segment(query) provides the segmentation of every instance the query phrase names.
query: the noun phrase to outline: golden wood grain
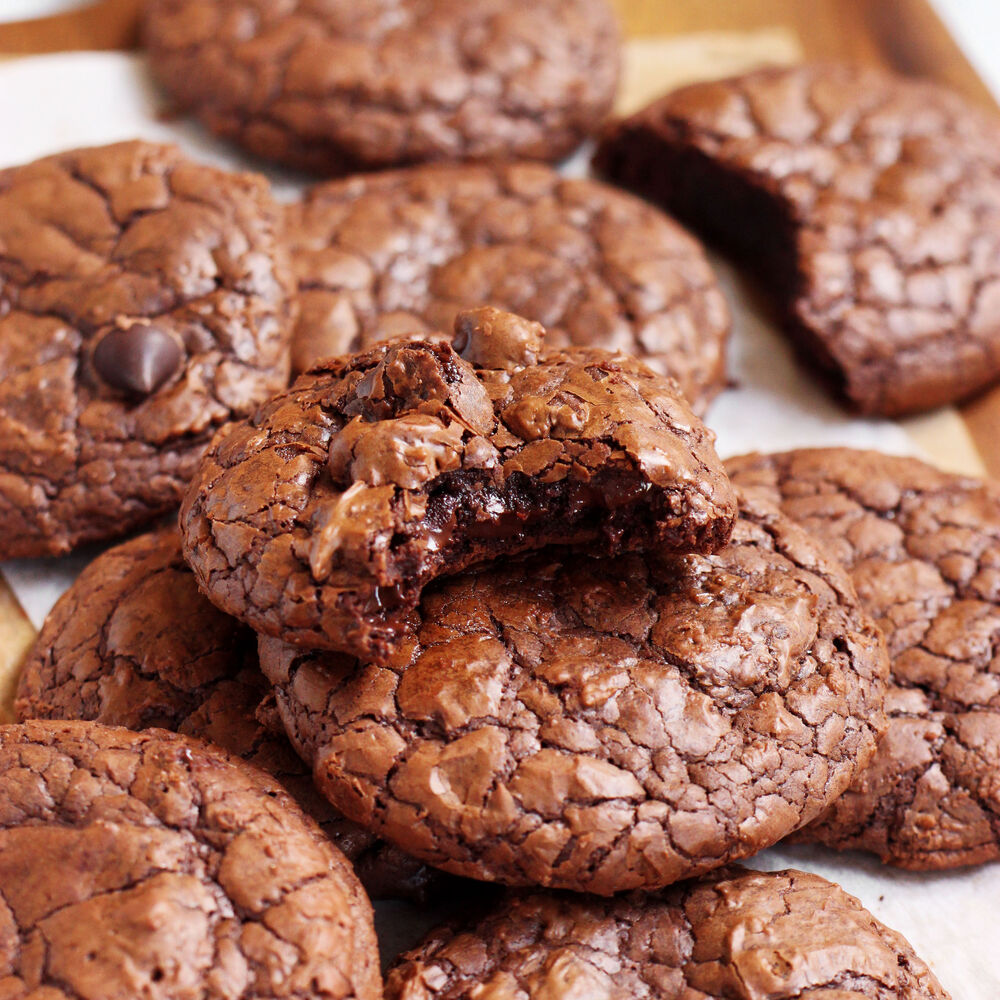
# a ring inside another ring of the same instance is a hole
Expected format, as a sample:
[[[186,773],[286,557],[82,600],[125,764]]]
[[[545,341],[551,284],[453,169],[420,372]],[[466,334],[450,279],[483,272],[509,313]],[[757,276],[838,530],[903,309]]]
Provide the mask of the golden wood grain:
[[[13,721],[13,701],[21,664],[36,636],[35,630],[6,581],[0,576],[0,640],[0,724]]]
[[[90,5],[36,20],[0,24],[0,53],[7,55],[21,55],[96,49],[128,49],[136,46],[138,39],[138,17],[142,0],[95,0]]]

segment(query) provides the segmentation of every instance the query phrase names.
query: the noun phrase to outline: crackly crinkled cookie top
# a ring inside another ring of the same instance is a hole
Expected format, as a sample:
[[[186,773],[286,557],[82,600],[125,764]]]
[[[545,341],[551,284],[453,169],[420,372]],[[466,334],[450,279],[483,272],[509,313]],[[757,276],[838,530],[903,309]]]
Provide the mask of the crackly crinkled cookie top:
[[[218,133],[233,138],[260,156],[331,174],[430,160],[500,159],[520,156],[558,161],[595,130],[611,107],[618,76],[619,32],[607,0],[535,0],[531,4],[490,0],[153,0],[147,4],[144,34],[154,72],[172,95]]]
[[[668,95],[615,127],[605,140],[598,161],[613,179],[653,197],[762,272],[788,314],[792,334],[833,378],[850,401],[863,411],[890,414],[926,409],[969,395],[1000,376],[1000,120],[936,84],[848,66],[809,65],[787,69],[770,69],[727,80],[697,84]]]
[[[0,172],[0,557],[61,553],[86,540],[113,537],[175,506],[201,452],[219,425],[250,410],[287,382],[291,328],[287,264],[276,240],[277,211],[261,178],[224,172],[186,161],[174,147],[129,142],[64,153]]]
[[[32,722],[0,728],[0,982],[5,995],[97,1000],[114,997],[305,998],[376,1000],[381,994],[371,908],[346,861],[265,773],[198,742],[158,730],[141,733],[82,722]]]
[[[694,416],[673,382],[631,359],[580,348],[543,352],[541,325],[487,307],[458,315],[453,345],[416,340],[383,343],[363,353],[324,361],[251,417],[219,435],[192,483],[180,515],[186,555],[206,593],[217,605],[261,631],[301,645],[380,655],[397,639],[402,616],[429,580],[485,559],[557,543],[590,546],[613,552],[654,545],[672,551],[712,551],[727,542],[736,513],[734,496],[714,450],[713,435]]]
[[[259,670],[256,635],[250,629],[218,610],[199,592],[193,575],[183,560],[178,532],[172,527],[131,540],[96,557],[52,609],[23,665],[15,707],[18,718],[94,721],[136,730],[158,727],[204,739],[268,771],[278,779],[352,863],[360,879],[372,896],[423,896],[438,874],[340,815],[314,787],[308,768],[292,749],[275,714],[269,686]]]
[[[797,871],[753,872],[736,867],[654,895],[635,893],[607,900],[561,894],[510,895],[474,927],[446,926],[431,932],[418,947],[399,958],[387,976],[386,1000],[579,1000],[796,1000],[808,997],[855,1000],[948,1000],[948,995],[902,936],[883,925],[841,888],[817,876]]]
[[[814,818],[841,793],[871,756],[881,727],[887,663],[883,640],[860,607],[846,573],[820,546],[769,503],[746,500],[730,545],[712,556],[658,557],[651,552],[603,560],[578,553],[546,554],[472,570],[429,587],[408,623],[413,634],[384,666],[305,650],[271,639],[261,639],[261,668],[275,686],[278,706],[293,744],[310,761],[319,786],[345,814],[444,870],[508,884],[549,886],[607,894],[633,888],[656,888],[752,854]]]
[[[885,635],[891,659],[891,680],[887,703],[890,724],[871,765],[821,819],[803,831],[800,837],[843,848],[862,848],[879,853],[884,861],[910,868],[937,869],[1000,858],[1000,488],[993,482],[943,473],[915,459],[847,449],[817,449],[733,459],[727,465],[735,481],[765,494],[828,546],[850,571],[861,600]]]
[[[699,243],[658,209],[602,183],[564,178],[545,165],[522,163],[492,166],[440,165],[355,177],[316,186],[287,210],[288,239],[299,290],[300,315],[293,344],[293,366],[301,371],[320,358],[354,351],[388,337],[451,329],[457,311],[487,302],[543,323],[550,348],[572,344],[618,350],[675,377],[696,411],[703,410],[725,380],[724,353],[730,318],[725,299]]]

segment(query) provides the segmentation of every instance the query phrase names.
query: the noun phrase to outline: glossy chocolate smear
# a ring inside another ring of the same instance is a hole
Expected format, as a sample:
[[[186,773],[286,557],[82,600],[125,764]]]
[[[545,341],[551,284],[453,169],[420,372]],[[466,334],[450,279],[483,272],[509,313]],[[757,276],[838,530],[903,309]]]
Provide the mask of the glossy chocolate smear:
[[[118,389],[139,395],[149,395],[163,385],[178,368],[182,359],[182,351],[176,340],[166,331],[159,327],[148,325],[134,325],[129,327],[111,330],[97,345],[93,357],[95,370],[104,382]]]

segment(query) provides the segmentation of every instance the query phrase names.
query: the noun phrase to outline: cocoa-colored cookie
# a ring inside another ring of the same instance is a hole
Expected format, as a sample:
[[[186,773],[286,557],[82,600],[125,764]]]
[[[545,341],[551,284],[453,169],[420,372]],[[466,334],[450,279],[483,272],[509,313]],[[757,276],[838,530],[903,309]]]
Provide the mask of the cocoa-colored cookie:
[[[317,792],[307,767],[293,751],[274,712],[270,688],[258,667],[256,633],[218,610],[199,593],[193,575],[182,558],[178,532],[173,527],[137,538],[103,553],[87,567],[52,609],[23,665],[15,707],[18,719],[86,720],[138,730],[154,726],[207,740],[276,776],[351,862],[371,896],[422,897],[440,874],[345,819]]]
[[[293,342],[293,369],[303,371],[318,359],[362,349],[381,339],[451,329],[457,311],[487,302],[544,324],[549,348],[572,344],[605,348],[636,356],[658,371],[674,376],[696,411],[703,411],[725,381],[725,348],[730,322],[727,303],[699,243],[654,207],[597,181],[566,179],[545,165],[523,163],[497,166],[432,166],[350,178],[317,186],[287,209],[288,239],[299,288],[301,313]]]
[[[654,894],[634,893],[608,900],[551,893],[509,896],[474,926],[446,926],[431,932],[420,945],[397,960],[387,977],[386,1000],[615,1000],[788,1000],[811,997],[833,1000],[948,1000],[948,994],[902,936],[883,925],[840,887],[817,876],[799,871],[753,872],[737,867]]]
[[[0,964],[5,992],[11,996],[105,997],[318,998],[377,1000],[382,991],[371,907],[347,862],[278,786],[262,772],[203,743],[159,730],[141,733],[84,722],[31,722],[0,727],[0,928]]]
[[[208,127],[264,157],[330,175],[431,160],[495,159],[520,156],[558,161],[594,131],[610,110],[618,78],[619,32],[607,0],[536,0],[529,4],[495,0],[382,0],[365,4],[344,0],[147,0],[144,34],[153,71],[177,102],[197,114]]]
[[[760,71],[729,80],[693,85],[666,96],[611,130],[598,155],[599,168],[617,182],[651,197],[752,267],[761,276],[784,313],[792,338],[861,412],[897,415],[960,399],[995,381],[1000,373],[1000,120],[937,85],[846,66],[811,65]]]
[[[727,542],[736,513],[735,497],[714,450],[714,437],[691,412],[673,382],[631,359],[579,348],[541,353],[542,328],[519,317],[488,308],[458,314],[454,346],[414,339],[376,346],[365,353],[322,361],[252,417],[217,436],[185,499],[181,515],[185,554],[205,592],[219,607],[262,632],[311,648],[339,649],[358,655],[386,655],[425,584],[477,562],[553,544],[570,544],[614,552],[652,546],[675,551],[712,551]]]
[[[886,704],[890,722],[873,762],[820,820],[801,832],[800,837],[839,848],[861,848],[878,853],[883,861],[913,869],[941,869],[1000,858],[1000,556],[1000,488],[993,482],[943,473],[917,460],[848,449],[818,449],[736,458],[728,464],[734,480],[780,504],[786,513],[827,544],[852,575],[861,601],[885,634],[891,659],[891,679]]]
[[[201,453],[220,424],[247,413],[288,382],[291,286],[285,251],[275,242],[279,216],[262,178],[225,172],[186,161],[175,147],[129,142],[64,153],[0,172],[0,558],[65,553],[81,542],[114,537],[175,507]]]
[[[883,640],[860,607],[846,572],[803,532],[769,504],[745,501],[731,544],[714,556],[658,557],[651,552],[606,559],[544,553],[439,581],[409,618],[413,635],[384,666],[308,651],[262,637],[260,666],[275,686],[279,711],[295,746],[311,762],[320,789],[348,816],[440,868],[490,881],[564,888],[606,894],[633,888],[657,888],[752,854],[814,818],[841,793],[871,756],[881,727],[887,663]]]

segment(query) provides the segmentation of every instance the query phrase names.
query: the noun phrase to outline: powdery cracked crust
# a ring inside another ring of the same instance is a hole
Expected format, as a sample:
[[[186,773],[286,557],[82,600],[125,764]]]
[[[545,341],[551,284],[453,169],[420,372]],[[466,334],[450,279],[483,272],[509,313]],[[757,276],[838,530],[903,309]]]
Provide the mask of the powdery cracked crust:
[[[902,936],[883,925],[838,886],[814,875],[792,870],[766,873],[734,868],[651,895],[635,893],[609,900],[554,894],[513,895],[471,929],[451,925],[431,932],[418,947],[398,959],[386,978],[386,1000],[576,1000],[821,1000],[948,1000],[948,995]]]
[[[227,173],[186,161],[175,147],[132,142],[65,153],[0,172],[0,558],[62,553],[84,541],[113,537],[174,507],[214,431],[231,417],[243,415],[287,383],[291,326],[289,276],[284,252],[276,243],[277,210],[261,177]],[[147,381],[147,392],[116,387],[122,377]],[[93,359],[102,350],[103,373]]]
[[[791,334],[831,376],[852,404],[861,411],[893,415],[926,409],[967,396],[998,378],[1000,362],[1000,121],[938,86],[851,67],[818,65],[756,72],[740,78],[692,86],[665,97],[611,130],[598,157],[603,170],[617,181],[648,194],[759,270],[787,313]]]
[[[611,552],[656,545],[675,551],[710,551],[727,542],[737,510],[734,495],[714,450],[714,437],[691,412],[673,382],[633,360],[583,348],[540,354],[542,327],[498,310],[482,309],[458,315],[454,345],[414,340],[377,345],[366,353],[323,361],[253,415],[217,437],[190,488],[181,511],[184,552],[206,594],[216,605],[262,632],[302,646],[384,656],[398,639],[403,617],[429,581],[477,562],[553,544],[589,546]]]
[[[1000,489],[992,482],[943,473],[914,459],[846,449],[819,449],[733,459],[727,464],[736,482],[759,489],[828,546],[851,572],[861,600],[885,634],[891,658],[891,683],[886,705],[890,721],[873,762],[829,812],[799,836],[840,848],[861,848],[878,853],[884,861],[912,869],[941,869],[1000,858]]]
[[[300,372],[320,358],[352,352],[389,337],[451,329],[457,311],[487,302],[544,324],[549,347],[596,346],[635,356],[675,379],[699,413],[725,384],[725,346],[731,321],[727,303],[699,243],[659,210],[613,188],[590,180],[565,179],[547,166],[524,163],[499,166],[433,166],[351,178],[319,185],[287,209],[288,240],[299,285],[300,317],[293,341],[293,367]]]
[[[88,997],[135,996],[162,998],[195,995],[211,998],[379,998],[381,987],[371,908],[348,864],[276,784],[261,772],[198,742],[157,730],[140,734],[90,723],[35,722],[0,728],[0,988],[5,996]]]
[[[137,730],[156,727],[203,739],[260,767],[278,779],[352,863],[369,895],[421,898],[440,875],[344,818],[315,790],[309,770],[291,748],[275,713],[270,688],[259,670],[255,633],[218,610],[199,593],[193,576],[182,557],[179,536],[174,527],[136,538],[102,554],[83,571],[50,613],[24,663],[15,704],[17,719],[85,720]]]
[[[747,499],[730,545],[718,554],[661,560],[637,554],[610,560],[547,553],[438,582],[411,617],[413,636],[384,667],[296,649],[275,639],[261,638],[261,668],[273,684],[286,729],[326,796],[351,818],[444,870],[506,884],[547,886],[607,894],[633,888],[657,888],[752,854],[809,821],[847,788],[857,768],[869,761],[884,720],[882,709],[887,664],[883,640],[861,610],[846,573],[800,529],[767,504]]]
[[[177,101],[194,111],[208,127],[264,157],[331,175],[431,160],[485,160],[518,157],[556,161],[570,152],[598,127],[611,108],[618,77],[619,35],[614,16],[605,0],[537,0],[529,5],[501,0],[373,0],[360,5],[352,0],[149,0],[144,33],[153,70]]]

